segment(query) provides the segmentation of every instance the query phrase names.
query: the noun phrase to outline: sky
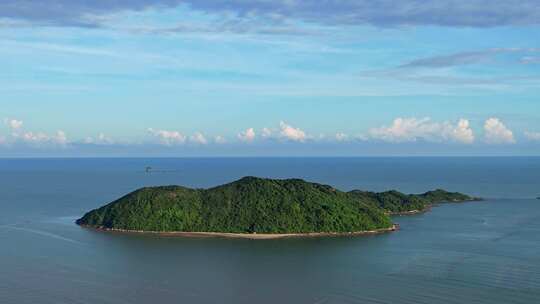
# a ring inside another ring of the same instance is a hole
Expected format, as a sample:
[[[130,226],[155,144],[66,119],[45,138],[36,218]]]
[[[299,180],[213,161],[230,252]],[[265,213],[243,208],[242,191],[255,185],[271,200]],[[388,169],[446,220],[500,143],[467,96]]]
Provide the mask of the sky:
[[[65,157],[301,156],[419,156],[540,155],[540,2],[536,0],[400,0],[357,0],[325,1],[265,0],[153,0],[93,0],[3,0],[0,4],[0,157]]]

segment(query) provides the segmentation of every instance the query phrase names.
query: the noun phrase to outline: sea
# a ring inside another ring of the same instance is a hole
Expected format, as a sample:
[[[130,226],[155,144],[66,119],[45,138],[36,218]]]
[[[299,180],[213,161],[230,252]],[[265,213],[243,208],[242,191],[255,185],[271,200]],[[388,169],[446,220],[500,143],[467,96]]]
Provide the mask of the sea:
[[[424,303],[428,304],[447,303],[525,304],[540,303],[540,199],[540,157],[370,157],[366,158],[138,158],[0,159],[0,304],[47,303],[317,303]],[[233,181],[244,176],[279,178],[298,178],[331,185],[342,190],[361,189],[375,191],[394,189],[408,193],[418,193],[438,188],[483,197],[484,201],[441,205],[426,213],[392,218],[402,228],[396,232],[371,236],[303,238],[264,240],[209,238],[188,238],[99,232],[79,227],[73,222],[85,213],[140,187],[156,185],[182,185],[201,188],[210,187]]]

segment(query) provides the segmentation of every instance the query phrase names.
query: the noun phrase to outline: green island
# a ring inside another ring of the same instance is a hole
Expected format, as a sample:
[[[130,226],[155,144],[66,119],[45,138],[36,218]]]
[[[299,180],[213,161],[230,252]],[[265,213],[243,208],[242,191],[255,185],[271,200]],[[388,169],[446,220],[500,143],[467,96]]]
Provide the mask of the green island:
[[[429,191],[422,194],[405,194],[394,190],[377,193],[357,190],[350,191],[349,194],[364,202],[374,206],[382,208],[385,212],[391,215],[400,215],[418,213],[429,210],[433,205],[443,203],[454,203],[481,200],[478,198],[473,197],[457,192],[450,192],[440,189]]]
[[[75,222],[80,226],[113,231],[175,234],[188,236],[207,235],[258,238],[270,238],[287,236],[312,235],[368,234],[397,230],[392,221],[389,215],[412,213],[424,211],[434,204],[445,202],[463,202],[477,199],[463,194],[437,190],[415,195],[408,195],[395,191],[377,193],[356,190],[344,192],[327,185],[309,182],[299,179],[272,179],[252,177],[245,177],[234,182],[207,189],[195,189],[179,186],[145,187],[128,194],[100,208],[90,211]]]

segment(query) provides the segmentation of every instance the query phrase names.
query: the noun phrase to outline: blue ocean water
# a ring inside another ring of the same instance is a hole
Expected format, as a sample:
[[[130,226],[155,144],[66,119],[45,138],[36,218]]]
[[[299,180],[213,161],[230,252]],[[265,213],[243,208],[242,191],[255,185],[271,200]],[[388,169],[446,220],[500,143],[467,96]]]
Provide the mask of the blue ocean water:
[[[540,193],[540,157],[500,158],[419,158],[272,158],[112,159],[0,159],[0,303],[138,303],[159,302],[192,303],[520,303],[540,303],[540,200],[535,199]],[[193,239],[104,233],[80,228],[72,222],[83,214],[141,186],[175,184],[197,187],[208,187],[231,181],[246,175],[277,178],[299,177],[307,180],[329,184],[343,190],[360,189],[378,191],[392,189],[414,193],[440,188],[483,197],[484,201],[440,206],[425,214],[395,217],[402,230],[379,236],[272,240]],[[151,173],[144,173],[146,166],[154,168]]]

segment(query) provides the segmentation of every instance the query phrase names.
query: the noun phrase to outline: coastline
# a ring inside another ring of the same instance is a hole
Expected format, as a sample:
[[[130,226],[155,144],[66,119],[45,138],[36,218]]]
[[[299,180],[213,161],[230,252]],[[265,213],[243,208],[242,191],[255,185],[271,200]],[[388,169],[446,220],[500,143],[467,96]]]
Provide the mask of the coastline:
[[[401,216],[414,215],[418,214],[425,213],[431,210],[431,207],[421,210],[413,210],[397,212],[388,212],[387,214],[390,216]]]
[[[85,225],[78,225],[84,228],[98,231],[107,232],[133,234],[145,234],[163,236],[194,238],[204,238],[208,237],[217,238],[257,239],[261,240],[264,239],[296,238],[313,237],[323,237],[358,236],[373,235],[391,232],[399,230],[399,225],[394,223],[391,227],[372,230],[352,232],[330,232],[298,233],[269,234],[267,233],[235,233],[213,232],[194,232],[172,231],[168,232],[162,231],[153,231],[131,230],[91,226]]]
[[[421,209],[421,210],[418,209],[405,211],[395,212],[388,212],[386,213],[390,216],[399,216],[416,215],[418,214],[430,212],[433,207],[438,207],[439,205],[446,204],[457,204],[471,202],[483,201],[483,198],[473,197],[472,199],[462,200],[456,200],[446,201],[434,203],[427,205],[425,209]]]

